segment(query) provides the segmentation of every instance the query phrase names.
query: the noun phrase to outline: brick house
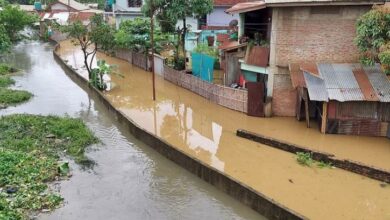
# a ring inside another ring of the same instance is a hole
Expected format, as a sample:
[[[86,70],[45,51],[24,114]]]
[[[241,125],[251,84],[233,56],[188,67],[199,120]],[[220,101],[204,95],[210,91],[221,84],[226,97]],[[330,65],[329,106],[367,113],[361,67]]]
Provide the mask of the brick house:
[[[269,40],[270,56],[267,68],[268,79],[267,84],[267,95],[272,97],[272,111],[275,116],[296,116],[297,90],[292,86],[289,65],[293,63],[321,62],[334,63],[357,63],[359,54],[354,42],[355,34],[355,24],[359,16],[370,10],[374,4],[384,4],[385,0],[357,0],[353,1],[349,0],[266,0],[249,3],[238,4],[228,10],[231,13],[240,14],[240,35],[245,35],[245,16],[249,13],[258,16],[265,15],[264,20],[268,19],[271,23],[268,28],[270,33]]]

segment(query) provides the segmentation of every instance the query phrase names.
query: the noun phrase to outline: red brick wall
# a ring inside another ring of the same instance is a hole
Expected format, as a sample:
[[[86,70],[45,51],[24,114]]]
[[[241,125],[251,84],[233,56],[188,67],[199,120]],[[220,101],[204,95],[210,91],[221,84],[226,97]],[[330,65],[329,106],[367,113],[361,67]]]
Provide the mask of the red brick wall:
[[[274,116],[294,116],[296,113],[296,100],[297,92],[292,86],[290,76],[287,68],[289,63],[310,62],[334,62],[338,63],[349,62],[358,62],[358,51],[354,43],[354,39],[356,35],[355,24],[359,16],[371,9],[367,6],[319,6],[315,7],[295,7],[273,8],[273,18],[271,50],[274,49],[275,53],[271,55],[270,65],[274,74],[273,95],[272,107]]]
[[[273,115],[278,116],[295,116],[296,112],[297,92],[297,90],[292,87],[290,75],[286,74],[275,74],[274,77],[274,88],[272,102],[272,107]]]
[[[275,36],[276,62],[277,65],[286,66],[290,63],[304,61],[318,61],[341,62],[358,62],[358,51],[354,44],[355,32],[355,24],[358,17],[370,9],[370,7],[364,6],[318,6],[316,7],[298,7],[278,8],[273,11],[276,12],[276,19],[272,32]]]

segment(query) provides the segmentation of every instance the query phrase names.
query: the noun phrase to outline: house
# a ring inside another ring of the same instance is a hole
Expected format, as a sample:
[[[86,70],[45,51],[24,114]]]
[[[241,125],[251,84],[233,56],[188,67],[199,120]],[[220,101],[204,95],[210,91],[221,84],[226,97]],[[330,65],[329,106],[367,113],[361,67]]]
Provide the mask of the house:
[[[354,44],[354,39],[356,35],[355,24],[359,17],[371,9],[374,4],[385,4],[384,0],[267,0],[263,1],[255,1],[237,4],[226,11],[231,14],[239,14],[239,35],[254,39],[255,35],[260,36],[262,41],[266,42],[269,52],[267,65],[262,66],[263,70],[264,85],[266,89],[265,95],[272,98],[271,102],[273,115],[280,116],[297,116],[297,102],[298,90],[293,87],[291,79],[291,64],[302,63],[358,63],[359,54],[357,48]]]
[[[206,16],[206,25],[202,25],[202,29],[207,29],[211,30],[220,29],[227,29],[231,20],[238,20],[239,18],[238,14],[227,14],[225,11],[231,7],[239,3],[246,2],[249,0],[214,0],[214,8],[212,12]]]
[[[298,64],[290,64],[292,84],[298,90],[297,103],[297,119],[305,118],[309,128],[310,126],[310,118],[317,118],[322,133],[378,136],[382,136],[390,138],[390,81],[382,71],[380,65],[369,67],[365,67],[360,64],[320,63],[302,63]]]
[[[90,22],[90,18],[96,14],[103,13],[103,11],[91,8],[83,4],[73,0],[57,0],[47,6],[46,10],[39,14],[40,20],[40,35],[43,37],[49,37],[53,40],[58,42],[67,39],[67,35],[62,33],[57,30],[52,30],[52,22],[62,25],[66,25],[76,21],[81,21],[86,27]]]

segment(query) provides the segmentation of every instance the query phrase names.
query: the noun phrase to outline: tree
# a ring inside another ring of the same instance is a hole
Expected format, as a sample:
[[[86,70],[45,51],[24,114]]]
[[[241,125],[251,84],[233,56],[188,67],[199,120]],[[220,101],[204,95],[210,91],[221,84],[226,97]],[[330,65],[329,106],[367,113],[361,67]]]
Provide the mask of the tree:
[[[62,32],[68,34],[68,36],[72,38],[75,45],[79,45],[80,46],[84,56],[84,63],[88,73],[89,79],[92,79],[92,68],[93,62],[95,58],[97,50],[100,49],[105,51],[109,51],[114,48],[115,44],[113,40],[115,31],[113,27],[104,22],[102,15],[97,14],[92,17],[90,22],[89,27],[84,25],[81,21],[76,21],[68,25],[58,26],[58,29]]]
[[[178,43],[177,47],[181,47],[183,51],[183,55],[185,55],[185,49],[184,45],[185,41],[185,35],[187,31],[186,17],[194,17],[199,18],[210,13],[213,9],[213,0],[185,0],[187,1],[179,0],[146,0],[142,10],[146,16],[150,17],[151,14],[156,15],[159,22],[164,27],[163,30],[172,30],[172,28],[169,24],[176,26],[177,21],[182,21],[184,27],[176,29],[176,33],[178,36]],[[178,51],[176,51],[177,55],[178,57]]]
[[[121,23],[118,31],[115,35],[115,40],[118,46],[122,48],[125,48],[133,50],[137,52],[143,52],[145,53],[150,50],[151,46],[150,31],[151,33],[151,24],[150,19],[146,18],[136,18],[133,20],[126,20]],[[164,45],[167,41],[167,36],[163,34],[159,28],[155,28],[154,32],[155,50],[154,52],[160,52]]]
[[[10,5],[6,5],[0,13],[0,24],[2,24],[6,31],[8,36],[9,37],[11,41],[16,41],[20,38],[19,33],[21,31],[27,26],[32,24],[37,21],[37,17],[33,15],[31,15],[23,11],[17,6]]]
[[[357,46],[361,54],[361,62],[366,65],[372,65],[376,63],[381,63],[384,69],[386,74],[390,74],[390,9],[386,7],[376,7],[360,17],[356,25],[357,32],[357,36],[355,40]]]

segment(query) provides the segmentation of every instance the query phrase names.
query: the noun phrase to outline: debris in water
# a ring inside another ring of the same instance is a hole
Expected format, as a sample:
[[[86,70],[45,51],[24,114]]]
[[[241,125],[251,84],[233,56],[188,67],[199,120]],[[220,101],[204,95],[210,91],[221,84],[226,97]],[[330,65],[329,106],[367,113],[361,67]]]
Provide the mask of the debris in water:
[[[294,183],[292,179],[288,179],[290,183]]]

